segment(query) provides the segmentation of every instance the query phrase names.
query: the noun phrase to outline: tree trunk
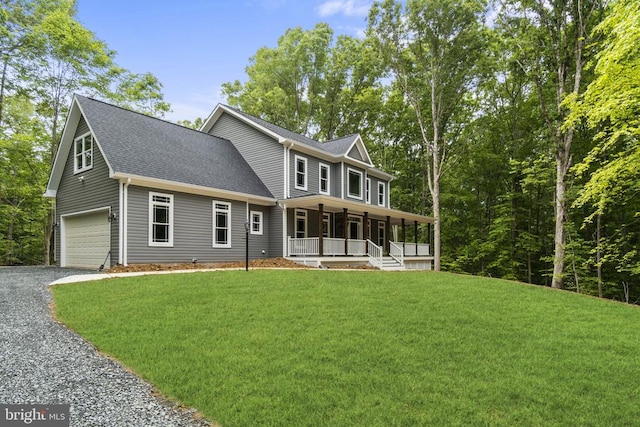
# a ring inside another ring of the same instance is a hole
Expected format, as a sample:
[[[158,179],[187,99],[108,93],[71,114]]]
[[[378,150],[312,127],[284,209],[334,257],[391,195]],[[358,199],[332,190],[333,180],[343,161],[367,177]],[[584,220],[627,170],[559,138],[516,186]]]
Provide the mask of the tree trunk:
[[[439,178],[434,173],[433,190],[433,214],[434,220],[433,241],[434,271],[440,271],[441,267],[440,256],[441,258],[441,230],[440,211],[439,188]]]
[[[556,161],[557,170],[556,177],[555,217],[555,233],[554,268],[552,282],[552,288],[563,289],[563,284],[565,249],[565,240],[564,223],[566,215],[566,198],[565,194],[566,190],[566,174],[565,161],[562,155],[558,155]],[[568,157],[568,153],[563,154]]]
[[[597,216],[597,220],[596,227],[597,225],[596,236],[597,241],[596,244],[596,260],[597,272],[598,294],[601,299],[603,297],[602,280],[601,252],[601,216],[599,213]]]

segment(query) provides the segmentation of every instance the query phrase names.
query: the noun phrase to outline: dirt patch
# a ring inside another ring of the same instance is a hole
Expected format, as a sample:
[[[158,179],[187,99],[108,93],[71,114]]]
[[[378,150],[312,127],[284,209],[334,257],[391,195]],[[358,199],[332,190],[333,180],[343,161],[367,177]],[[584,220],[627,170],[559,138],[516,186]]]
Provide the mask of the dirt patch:
[[[184,270],[201,269],[236,269],[245,268],[245,261],[239,261],[237,262],[215,263],[202,263],[198,262],[194,263],[158,264],[131,264],[125,267],[120,265],[112,267],[109,271],[110,273],[133,272],[158,271]],[[269,258],[265,259],[253,260],[249,262],[249,268],[303,268],[301,269],[309,268],[284,258]]]

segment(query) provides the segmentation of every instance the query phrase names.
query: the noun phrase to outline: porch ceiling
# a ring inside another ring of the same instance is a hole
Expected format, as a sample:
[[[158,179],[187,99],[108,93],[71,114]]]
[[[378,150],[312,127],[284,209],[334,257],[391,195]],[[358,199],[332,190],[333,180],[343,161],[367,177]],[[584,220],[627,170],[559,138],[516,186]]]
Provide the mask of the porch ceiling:
[[[284,208],[300,208],[318,210],[319,204],[323,204],[323,208],[324,212],[342,212],[345,207],[350,213],[363,215],[366,211],[370,217],[376,217],[385,218],[389,215],[392,224],[401,224],[401,220],[404,219],[409,224],[415,221],[421,224],[432,223],[434,221],[432,217],[425,216],[393,209],[386,208],[371,204],[365,204],[361,202],[357,202],[324,195],[311,195],[291,199],[281,200],[279,202]]]

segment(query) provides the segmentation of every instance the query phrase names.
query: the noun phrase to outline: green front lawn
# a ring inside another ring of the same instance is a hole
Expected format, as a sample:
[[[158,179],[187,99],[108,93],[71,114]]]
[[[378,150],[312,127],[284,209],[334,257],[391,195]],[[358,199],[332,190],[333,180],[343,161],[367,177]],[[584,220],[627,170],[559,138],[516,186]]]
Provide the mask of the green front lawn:
[[[53,288],[57,317],[97,346],[102,351],[117,358],[172,399],[197,409],[213,422],[226,426],[272,425],[276,426],[559,425],[635,425],[640,419],[640,308],[613,302],[499,280],[440,273],[411,272],[395,273],[304,270],[300,271],[262,270],[160,275],[65,285]]]

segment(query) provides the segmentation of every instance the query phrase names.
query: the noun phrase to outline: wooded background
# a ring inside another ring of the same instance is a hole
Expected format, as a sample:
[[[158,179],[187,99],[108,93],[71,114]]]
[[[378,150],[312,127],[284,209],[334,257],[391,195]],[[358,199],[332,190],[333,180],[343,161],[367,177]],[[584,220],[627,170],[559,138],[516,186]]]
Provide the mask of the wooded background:
[[[376,165],[398,177],[392,182],[391,201],[394,208],[434,216],[436,267],[444,270],[507,278],[635,303],[640,302],[640,142],[640,2],[633,0],[602,1],[584,0],[507,0],[490,3],[478,0],[389,0],[372,4],[365,38],[336,37],[328,25],[319,23],[312,29],[291,28],[282,35],[276,47],[262,47],[248,62],[245,79],[223,84],[223,94],[231,105],[276,124],[323,141],[354,133],[360,133]],[[163,99],[161,83],[151,73],[134,74],[114,62],[115,52],[77,21],[73,0],[0,0],[0,265],[42,264],[51,261],[52,204],[42,197],[72,94],[79,93],[160,117],[171,108]],[[178,123],[197,128],[200,118]]]

